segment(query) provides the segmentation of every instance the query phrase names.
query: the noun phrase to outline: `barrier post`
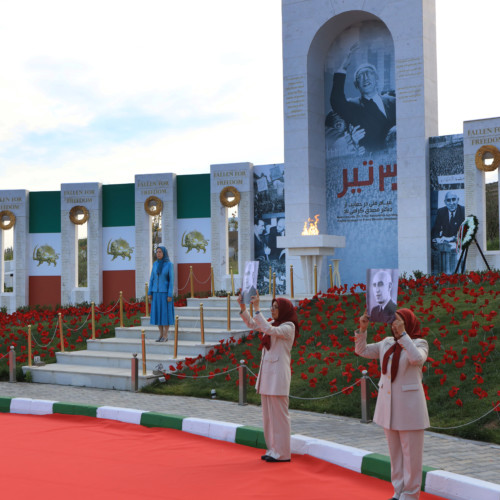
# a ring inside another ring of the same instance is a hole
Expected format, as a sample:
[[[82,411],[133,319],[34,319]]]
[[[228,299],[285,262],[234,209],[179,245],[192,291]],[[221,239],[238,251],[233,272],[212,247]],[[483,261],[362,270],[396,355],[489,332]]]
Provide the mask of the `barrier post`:
[[[148,317],[149,315],[149,290],[148,283],[145,283],[145,317]]]
[[[231,275],[231,294],[233,297],[235,293],[234,284],[234,277],[233,270],[232,267],[230,271]]]
[[[191,298],[194,298],[194,290],[193,269],[191,265],[190,268],[190,288]]]
[[[138,362],[137,353],[133,353],[133,356],[131,360],[131,391],[133,392],[137,392],[138,390]]]
[[[14,346],[10,346],[9,355],[9,382],[11,383],[15,383],[16,381],[16,354],[14,348]]]
[[[175,325],[174,344],[174,359],[178,358],[177,357],[178,345],[178,325],[179,317],[177,314],[175,317]]]
[[[145,335],[145,331],[143,328],[141,331],[142,356],[142,371],[143,375],[146,375],[146,354]]]
[[[211,296],[213,297],[215,296],[215,292],[214,279],[213,267],[211,267]]]
[[[91,302],[91,316],[92,334],[92,340],[94,340],[96,339],[95,318],[95,303],[93,302]]]
[[[61,352],[65,352],[63,334],[62,315],[61,313],[58,313],[59,330],[60,336]]]
[[[314,293],[316,296],[318,292],[317,289],[317,266],[315,263],[314,268]]]
[[[119,297],[120,307],[119,313],[120,319],[120,327],[122,327],[124,326],[123,321],[123,293],[121,290],[120,293]]]
[[[334,285],[336,281],[338,287],[340,288],[341,286],[341,281],[339,269],[339,265],[340,259],[333,259],[334,264],[333,277]]]
[[[29,325],[28,328],[28,364],[31,368],[32,364],[32,350],[31,331],[31,325]]]
[[[204,320],[203,303],[200,303],[200,319],[201,337],[201,343],[204,344],[205,344],[204,330]]]
[[[294,289],[293,272],[293,265],[290,265],[290,277],[291,293],[291,297],[293,300],[294,296]]]
[[[231,331],[231,320],[230,316],[231,312],[230,301],[230,294],[228,291],[227,296],[227,330],[228,332]]]
[[[239,406],[243,406],[247,405],[247,367],[245,364],[245,360],[240,360],[240,364],[238,368],[239,376]]]
[[[276,294],[276,274],[277,273],[273,272],[273,278],[272,295],[274,301]]]
[[[361,391],[361,413],[362,417],[361,419],[361,423],[370,423],[371,421],[369,418],[369,401],[367,393],[367,387],[368,379],[366,370],[362,370],[362,376],[360,385]]]
[[[332,265],[329,265],[329,272],[330,284],[330,288],[333,288],[334,284],[333,286],[333,278]]]
[[[272,291],[272,269],[270,265],[269,270],[269,278],[268,276],[269,282],[269,295],[271,295]]]

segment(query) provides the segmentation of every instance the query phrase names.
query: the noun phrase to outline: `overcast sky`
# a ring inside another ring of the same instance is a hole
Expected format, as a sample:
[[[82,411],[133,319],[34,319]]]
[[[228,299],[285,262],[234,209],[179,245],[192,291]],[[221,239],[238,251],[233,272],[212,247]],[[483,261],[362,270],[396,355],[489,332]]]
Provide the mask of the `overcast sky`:
[[[131,183],[137,173],[174,172],[178,174],[208,173],[210,164],[249,161],[255,164],[283,163],[283,130],[281,36],[281,0],[0,0],[0,43],[2,47],[2,70],[0,76],[0,189],[59,190],[61,183],[76,182]],[[462,122],[467,120],[500,116],[497,22],[500,18],[500,0],[436,0],[439,110],[440,135],[462,132]]]

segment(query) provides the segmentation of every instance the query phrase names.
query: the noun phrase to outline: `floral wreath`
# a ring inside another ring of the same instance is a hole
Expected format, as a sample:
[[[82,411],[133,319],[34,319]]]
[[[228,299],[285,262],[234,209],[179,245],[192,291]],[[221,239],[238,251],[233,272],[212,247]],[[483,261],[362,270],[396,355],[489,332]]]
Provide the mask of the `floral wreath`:
[[[7,230],[13,227],[16,219],[15,214],[8,210],[2,210],[4,211],[0,211],[0,228],[3,230]]]
[[[241,195],[237,188],[233,186],[227,186],[221,190],[220,195],[220,201],[222,205],[229,208],[238,205],[241,199]],[[230,202],[229,197],[233,198]]]
[[[160,214],[162,212],[163,208],[163,203],[159,197],[155,196],[150,196],[145,200],[144,204],[144,208],[147,214],[152,216],[156,216]]]
[[[475,155],[475,162],[477,169],[487,172],[493,171],[497,169],[500,165],[500,152],[498,148],[490,144],[491,145],[484,145],[478,149]],[[487,165],[484,161],[484,156],[488,153],[493,157],[491,165]]]
[[[69,217],[72,223],[76,225],[81,225],[87,222],[89,218],[89,211],[86,207],[82,206],[73,206],[70,211],[69,213]]]
[[[457,236],[457,253],[458,253],[467,248],[475,238],[478,228],[479,223],[477,217],[474,215],[468,215],[462,223],[458,231]]]

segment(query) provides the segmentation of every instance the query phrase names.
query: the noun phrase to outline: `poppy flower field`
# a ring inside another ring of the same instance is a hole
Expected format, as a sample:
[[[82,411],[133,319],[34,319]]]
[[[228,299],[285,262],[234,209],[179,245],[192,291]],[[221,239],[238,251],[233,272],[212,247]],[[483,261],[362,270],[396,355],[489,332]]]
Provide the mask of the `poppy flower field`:
[[[425,276],[418,279],[399,279],[398,306],[412,309],[421,322],[421,327],[429,346],[428,358],[423,368],[423,381],[426,394],[432,430],[467,438],[500,443],[500,352],[498,344],[500,297],[500,276],[498,272],[476,273],[472,272],[466,275]],[[329,413],[361,418],[359,381],[364,370],[368,371],[372,414],[377,396],[377,384],[380,373],[380,362],[358,357],[354,352],[354,333],[359,317],[365,310],[365,285],[356,285],[350,288],[335,289],[301,302],[298,308],[300,335],[292,352],[292,380],[290,392],[290,408]],[[238,373],[234,368],[244,359],[249,369],[248,386],[255,385],[260,359],[258,332],[254,332],[244,339],[223,342],[204,359],[189,359],[169,368],[178,370],[177,375],[171,375],[165,384],[157,384],[146,389],[151,392],[209,397],[212,389],[216,389],[217,398],[238,401]],[[391,332],[389,326],[379,323],[371,325],[368,332],[369,343],[379,341]],[[249,387],[247,398],[249,403],[259,404],[259,396]]]

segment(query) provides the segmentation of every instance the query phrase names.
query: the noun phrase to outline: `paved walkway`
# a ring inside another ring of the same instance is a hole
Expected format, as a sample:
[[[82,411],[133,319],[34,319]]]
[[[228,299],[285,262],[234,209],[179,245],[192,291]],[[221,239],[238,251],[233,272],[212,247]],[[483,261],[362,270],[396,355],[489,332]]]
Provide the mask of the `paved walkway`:
[[[21,397],[66,402],[90,404],[100,406],[104,405],[160,412],[185,416],[211,419],[253,426],[262,427],[261,410],[257,405],[240,406],[236,403],[215,400],[173,396],[163,396],[133,392],[42,384],[16,383],[0,382],[0,396],[9,397]],[[500,484],[500,446],[487,443],[460,439],[426,431],[424,445],[424,464],[429,466],[478,479]],[[359,448],[372,452],[388,455],[384,433],[382,429],[373,423],[363,424],[356,419],[296,410],[291,410],[292,432]]]

